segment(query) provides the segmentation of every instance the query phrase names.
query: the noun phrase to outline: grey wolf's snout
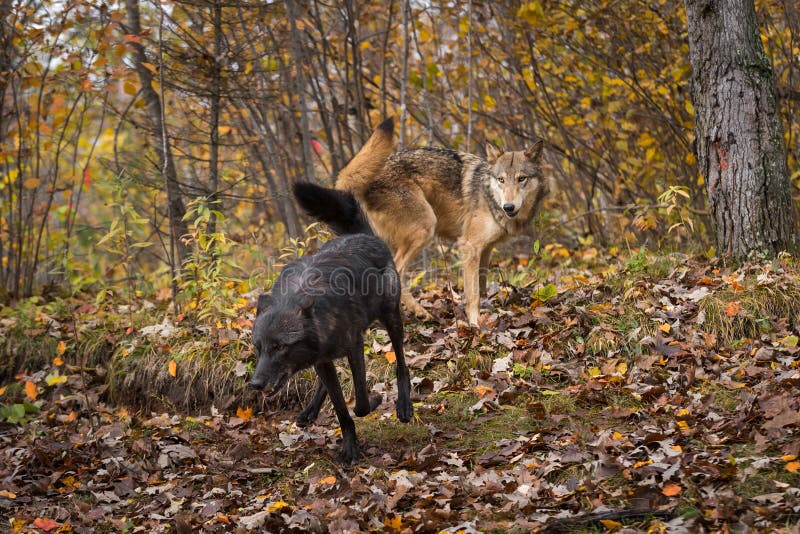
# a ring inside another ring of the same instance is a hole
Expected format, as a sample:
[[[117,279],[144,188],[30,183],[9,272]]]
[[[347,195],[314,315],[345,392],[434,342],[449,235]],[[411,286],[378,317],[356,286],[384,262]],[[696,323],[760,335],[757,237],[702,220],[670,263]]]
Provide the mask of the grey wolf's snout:
[[[503,205],[503,209],[506,213],[511,214],[515,212],[516,207],[514,204],[510,203],[506,203]]]

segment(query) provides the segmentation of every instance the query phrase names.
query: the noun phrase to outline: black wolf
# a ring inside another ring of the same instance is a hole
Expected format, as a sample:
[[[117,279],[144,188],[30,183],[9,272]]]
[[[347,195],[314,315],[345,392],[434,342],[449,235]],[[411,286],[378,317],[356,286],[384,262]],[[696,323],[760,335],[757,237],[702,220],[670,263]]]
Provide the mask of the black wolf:
[[[326,395],[330,396],[342,430],[343,443],[342,462],[352,464],[359,455],[354,423],[348,411],[333,362],[338,357],[347,356],[353,377],[356,416],[366,416],[382,402],[380,394],[368,394],[363,349],[363,332],[376,319],[386,327],[395,353],[398,390],[397,415],[402,422],[409,422],[413,412],[410,396],[410,380],[403,353],[403,326],[400,308],[400,280],[389,249],[382,240],[374,236],[358,203],[351,193],[322,188],[309,183],[296,183],[293,192],[298,202],[310,215],[327,223],[336,232],[343,235],[328,242],[315,254],[292,262],[282,270],[270,294],[259,296],[252,341],[259,361],[249,385],[270,395],[283,387],[294,373],[313,365],[318,375],[316,391],[310,403],[296,418],[299,425],[306,425],[316,418]]]

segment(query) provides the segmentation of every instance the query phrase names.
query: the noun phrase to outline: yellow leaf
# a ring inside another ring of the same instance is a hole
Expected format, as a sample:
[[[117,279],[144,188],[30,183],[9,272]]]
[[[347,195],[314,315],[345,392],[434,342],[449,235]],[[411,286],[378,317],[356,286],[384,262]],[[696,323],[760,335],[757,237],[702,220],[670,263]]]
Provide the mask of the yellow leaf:
[[[282,509],[288,506],[289,506],[289,504],[283,501],[279,501],[271,503],[270,503],[267,508],[268,513],[273,513]]]
[[[63,341],[59,341],[58,345],[57,346],[57,352],[58,356],[60,356],[64,354],[66,350],[66,343]]]
[[[602,519],[604,520],[600,520],[600,521],[607,530],[613,530],[618,529],[622,527],[622,524],[619,522],[607,519]]]
[[[172,377],[176,377],[177,371],[177,364],[175,360],[174,359],[169,361],[168,368],[169,373]]]
[[[788,462],[785,466],[786,470],[792,473],[797,473],[800,468],[800,462],[796,461]]]
[[[46,382],[48,386],[52,386],[52,385],[64,383],[67,381],[67,376],[63,375],[57,375],[55,376],[51,376],[46,379]]]
[[[36,178],[29,178],[23,181],[23,187],[26,189],[32,190],[37,188],[40,182],[40,179]]]
[[[384,525],[389,528],[397,531],[401,530],[402,526],[402,520],[401,516],[397,515],[393,515],[391,518],[387,516],[384,520]]]
[[[626,362],[620,362],[616,367],[617,372],[622,375],[626,374],[628,369],[627,364]]]
[[[662,493],[666,496],[673,497],[671,496],[676,496],[681,493],[682,489],[679,485],[671,483],[665,485],[662,490]]]
[[[136,86],[133,83],[129,82],[124,82],[123,86],[123,90],[125,94],[132,96],[136,94],[137,92]]]
[[[238,417],[244,421],[248,421],[252,416],[253,410],[252,408],[243,409],[242,407],[237,407],[237,417]]]
[[[388,363],[394,363],[396,360],[396,355],[394,351],[387,351],[384,355]]]
[[[602,374],[601,370],[597,367],[593,367],[588,370],[588,375],[591,377],[596,377]]]
[[[31,381],[26,381],[25,386],[25,390],[26,396],[35,401],[38,395],[36,385]]]
[[[667,323],[661,323],[658,328],[665,333],[669,333],[671,329],[671,326]]]
[[[225,125],[221,125],[219,126],[218,127],[218,133],[221,135],[225,135],[231,132],[232,128],[229,126]]]

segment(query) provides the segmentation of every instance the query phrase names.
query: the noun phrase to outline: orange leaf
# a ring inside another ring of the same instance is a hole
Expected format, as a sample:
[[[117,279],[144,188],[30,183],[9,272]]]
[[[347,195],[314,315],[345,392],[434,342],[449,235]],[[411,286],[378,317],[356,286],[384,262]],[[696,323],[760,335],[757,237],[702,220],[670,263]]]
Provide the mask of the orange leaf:
[[[53,530],[61,526],[61,524],[49,518],[36,518],[33,523],[34,527],[44,530],[46,532]]]
[[[662,490],[662,493],[666,496],[676,496],[681,493],[682,489],[679,485],[670,483],[665,485]]]
[[[56,356],[53,361],[53,364],[57,366],[60,366],[64,364],[64,360],[59,356]]]
[[[175,360],[174,359],[169,361],[168,368],[169,373],[172,377],[176,377],[177,371],[177,364]]]
[[[785,466],[786,470],[793,473],[797,473],[800,468],[800,462],[796,461],[788,462]]]
[[[220,523],[230,524],[230,520],[227,515],[219,513],[216,517],[217,521],[222,522]]]
[[[665,333],[669,333],[671,329],[671,328],[670,324],[666,323],[663,323],[659,325],[658,328]]]
[[[1,387],[0,388],[0,396],[2,396],[5,392],[7,388],[7,386],[3,386]]]
[[[724,309],[725,313],[728,317],[732,317],[736,316],[740,309],[740,305],[739,301],[731,301],[726,305]]]
[[[490,393],[494,391],[491,387],[480,385],[479,385],[474,388],[474,390],[479,396],[481,398],[485,397],[485,396]]]
[[[77,416],[77,414],[75,411],[71,411],[70,413],[65,420],[65,422],[71,422],[75,420]]]
[[[35,401],[38,395],[36,385],[31,381],[26,381],[25,386],[25,390],[26,396]]]
[[[252,408],[243,409],[242,407],[237,407],[237,417],[238,417],[244,421],[248,421],[252,416],[253,412]]]
[[[394,351],[387,351],[384,355],[388,363],[394,363],[396,360],[396,355]]]
[[[319,483],[320,485],[324,484],[327,485],[331,485],[335,484],[337,480],[336,477],[332,476],[328,476],[320,480]]]
[[[142,62],[141,65],[150,71],[154,74],[157,74],[157,68],[152,64],[148,62]]]
[[[66,350],[66,343],[63,341],[59,341],[58,345],[57,346],[57,352],[58,356],[60,356],[64,354]]]

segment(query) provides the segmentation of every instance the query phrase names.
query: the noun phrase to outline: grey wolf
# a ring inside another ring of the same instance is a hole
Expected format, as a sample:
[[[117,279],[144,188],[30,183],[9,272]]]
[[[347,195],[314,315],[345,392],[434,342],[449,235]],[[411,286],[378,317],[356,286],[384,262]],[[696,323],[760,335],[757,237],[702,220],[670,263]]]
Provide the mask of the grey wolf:
[[[549,190],[541,168],[543,141],[539,140],[526,150],[506,152],[490,143],[486,145],[487,160],[471,154],[444,148],[427,147],[405,150],[389,156],[392,144],[392,125],[384,123],[380,126],[352,161],[363,164],[359,166],[347,165],[337,176],[336,189],[351,192],[362,206],[374,233],[385,241],[393,252],[395,264],[402,278],[407,265],[433,237],[437,236],[457,242],[463,266],[466,316],[471,325],[478,324],[480,294],[485,292],[486,272],[492,247],[508,237],[522,234]],[[413,299],[407,289],[403,293],[402,302],[419,317],[429,317],[427,311]]]
[[[296,418],[299,425],[306,425],[316,419],[325,397],[329,395],[342,430],[343,445],[341,459],[346,464],[354,463],[359,454],[354,423],[349,413],[333,363],[335,359],[346,355],[353,377],[355,400],[354,414],[365,417],[383,401],[378,394],[369,394],[366,384],[363,331],[378,319],[387,329],[396,357],[396,371],[398,387],[397,416],[403,422],[410,421],[413,411],[410,396],[410,379],[403,352],[403,326],[400,305],[400,281],[389,249],[381,239],[373,235],[365,217],[356,200],[350,193],[322,188],[308,183],[297,183],[292,190],[298,203],[311,215],[327,223],[334,231],[344,235],[326,242],[316,254],[300,258],[283,268],[270,293],[259,297],[251,342],[259,359],[249,385],[269,396],[282,388],[294,373],[313,366],[318,377],[316,390],[311,401]]]

